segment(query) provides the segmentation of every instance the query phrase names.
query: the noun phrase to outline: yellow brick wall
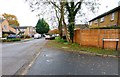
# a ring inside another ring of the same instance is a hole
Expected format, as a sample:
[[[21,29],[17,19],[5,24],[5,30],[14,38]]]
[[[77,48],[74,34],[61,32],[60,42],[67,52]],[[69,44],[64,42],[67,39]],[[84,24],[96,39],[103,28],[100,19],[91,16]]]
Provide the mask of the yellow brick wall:
[[[119,20],[118,26],[120,26],[120,10],[119,13],[119,19],[118,22]]]
[[[104,21],[102,22],[100,22],[99,26],[100,24],[100,28],[101,27],[105,26],[104,27],[108,26],[112,26],[116,24],[117,26],[118,16],[118,11],[117,11],[115,12],[114,13],[115,17],[114,15],[114,20],[111,20],[112,14],[112,13],[106,16],[105,17]],[[99,18],[99,20],[100,20],[100,19]]]

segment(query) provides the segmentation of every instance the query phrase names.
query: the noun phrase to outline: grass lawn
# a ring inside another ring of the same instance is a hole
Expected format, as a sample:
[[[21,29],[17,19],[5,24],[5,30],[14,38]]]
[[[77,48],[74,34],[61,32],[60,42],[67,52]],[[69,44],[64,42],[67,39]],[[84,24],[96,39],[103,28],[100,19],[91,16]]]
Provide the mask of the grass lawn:
[[[63,40],[57,37],[55,40],[52,40],[48,41],[47,46],[47,47],[51,47],[65,50],[66,51],[77,52],[81,52],[81,51],[89,53],[99,54],[108,55],[114,55],[115,56],[119,54],[117,53],[118,51],[110,49],[105,49],[93,47],[89,47],[81,46],[78,44],[74,43],[70,43],[66,42]]]

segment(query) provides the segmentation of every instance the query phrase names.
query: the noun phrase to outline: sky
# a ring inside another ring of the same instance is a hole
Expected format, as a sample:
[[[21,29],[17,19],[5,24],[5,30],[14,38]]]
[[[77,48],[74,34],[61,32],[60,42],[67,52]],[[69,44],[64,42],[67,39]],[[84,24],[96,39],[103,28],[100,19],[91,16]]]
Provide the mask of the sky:
[[[28,4],[29,3],[27,3],[23,0],[0,0],[0,14],[6,13],[16,15],[20,24],[20,26],[35,26],[38,20],[38,17],[37,17],[35,12],[31,12],[30,8]],[[100,8],[97,14],[97,15],[94,16],[90,16],[91,19],[96,16],[108,11],[118,6],[118,3],[120,0],[100,0],[100,4],[101,4]]]

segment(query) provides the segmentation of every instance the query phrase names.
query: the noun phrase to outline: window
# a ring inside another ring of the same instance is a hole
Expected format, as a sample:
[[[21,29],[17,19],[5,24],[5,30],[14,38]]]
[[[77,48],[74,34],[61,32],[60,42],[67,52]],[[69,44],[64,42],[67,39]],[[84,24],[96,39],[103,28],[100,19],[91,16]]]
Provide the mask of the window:
[[[92,24],[92,22],[90,22],[90,27]]]
[[[112,13],[111,18],[111,20],[114,20],[114,13]]]
[[[4,29],[7,29],[7,27],[8,26],[4,25]]]
[[[94,23],[98,23],[98,19],[97,18],[94,22]]]
[[[104,17],[102,17],[100,22],[103,22],[104,21]]]

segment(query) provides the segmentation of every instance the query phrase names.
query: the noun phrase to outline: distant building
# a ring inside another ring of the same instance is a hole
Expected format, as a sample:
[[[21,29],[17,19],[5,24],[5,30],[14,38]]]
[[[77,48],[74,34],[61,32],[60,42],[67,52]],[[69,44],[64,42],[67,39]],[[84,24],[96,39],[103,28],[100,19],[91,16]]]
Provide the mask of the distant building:
[[[75,30],[78,29],[88,29],[89,28],[88,24],[76,24],[75,26]]]
[[[19,27],[20,31],[20,32],[22,35],[26,35],[31,36],[35,34],[35,31],[33,27],[31,26],[21,26],[23,27]]]
[[[89,25],[87,24],[75,24],[74,30],[79,29],[88,29],[89,27]],[[61,35],[65,36],[65,31],[64,27],[62,28],[63,34]],[[66,29],[68,30],[68,28]],[[68,33],[69,33],[70,32],[68,32]]]
[[[0,19],[0,37],[2,37],[2,35],[6,34],[10,35],[8,34],[16,34],[16,31],[13,27],[9,26],[9,25],[8,21],[4,19]]]
[[[105,12],[105,13],[98,16],[89,21],[89,26],[90,28],[103,27],[117,26],[120,26],[120,6],[117,7],[107,12]]]

